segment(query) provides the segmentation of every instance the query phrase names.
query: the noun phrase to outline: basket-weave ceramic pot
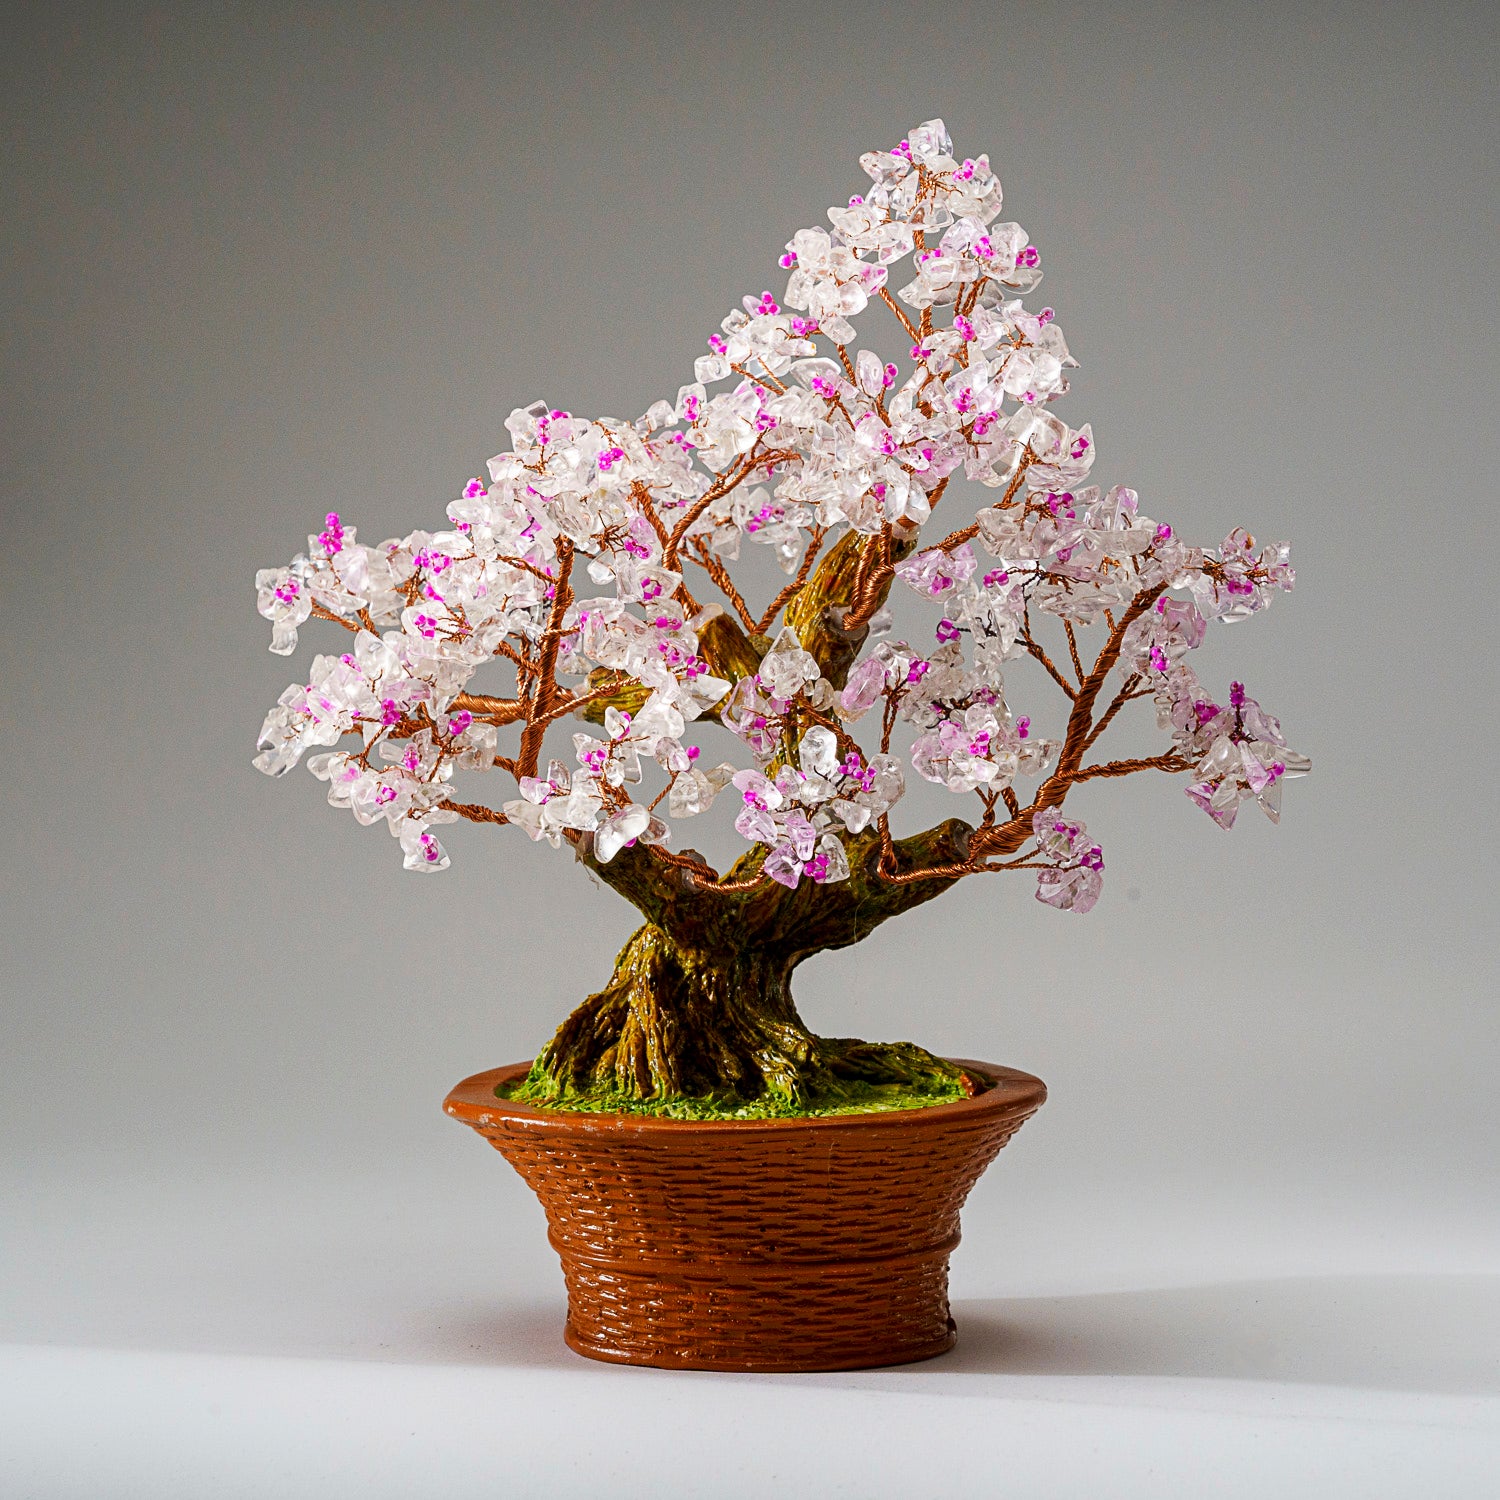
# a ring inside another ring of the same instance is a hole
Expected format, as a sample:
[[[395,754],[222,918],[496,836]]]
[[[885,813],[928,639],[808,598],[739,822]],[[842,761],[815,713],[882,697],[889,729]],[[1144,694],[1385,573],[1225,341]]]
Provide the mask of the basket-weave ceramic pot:
[[[496,1086],[524,1077],[530,1064],[520,1063],[473,1076],[451,1091],[444,1108],[490,1141],[540,1196],[569,1291],[566,1343],[587,1357],[630,1364],[743,1371],[811,1371],[890,1365],[930,1358],[951,1348],[956,1337],[947,1297],[948,1257],[959,1241],[959,1210],[980,1173],[1047,1095],[1041,1080],[1015,1070],[958,1060],[978,1089],[974,1097],[917,1110],[808,1119],[708,1122],[548,1111],[496,1097]]]

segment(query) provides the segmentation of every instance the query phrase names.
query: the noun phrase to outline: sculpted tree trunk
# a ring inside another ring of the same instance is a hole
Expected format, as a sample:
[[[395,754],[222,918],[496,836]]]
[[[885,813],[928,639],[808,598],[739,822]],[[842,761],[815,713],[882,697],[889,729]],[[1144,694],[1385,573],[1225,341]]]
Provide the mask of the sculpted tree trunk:
[[[610,984],[582,1004],[564,1023],[537,1063],[538,1071],[560,1092],[618,1092],[632,1097],[729,1095],[753,1097],[768,1093],[792,1100],[803,1094],[803,1080],[817,1056],[817,1043],[797,1013],[790,991],[790,966],[783,957],[744,944],[727,950],[682,946],[660,928],[648,923],[633,935],[620,954]]]
[[[574,1010],[536,1061],[528,1088],[542,1098],[603,1093],[638,1099],[715,1096],[749,1100],[766,1097],[796,1106],[854,1083],[952,1084],[960,1075],[953,1066],[909,1043],[880,1044],[817,1036],[803,1023],[790,992],[795,966],[814,953],[855,943],[881,923],[938,895],[955,881],[941,876],[895,885],[874,874],[880,836],[870,831],[849,842],[850,879],[830,886],[804,882],[793,891],[766,880],[749,892],[702,888],[686,871],[660,868],[646,849],[625,849],[605,866],[584,851],[585,864],[641,908],[649,920],[626,942],[609,983]],[[919,868],[961,859],[972,830],[955,820],[894,846],[904,865]],[[726,879],[747,879],[756,872],[760,856],[750,855]]]

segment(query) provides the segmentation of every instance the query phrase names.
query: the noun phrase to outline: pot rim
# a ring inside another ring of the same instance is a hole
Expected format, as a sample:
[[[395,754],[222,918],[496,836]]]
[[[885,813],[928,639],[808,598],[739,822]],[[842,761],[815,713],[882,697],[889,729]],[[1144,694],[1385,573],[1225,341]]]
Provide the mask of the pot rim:
[[[980,1116],[1033,1113],[1046,1100],[1048,1090],[1039,1078],[1016,1069],[970,1059],[947,1058],[986,1086],[973,1096],[928,1106],[865,1113],[738,1120],[682,1120],[659,1116],[618,1113],[553,1110],[496,1096],[496,1086],[524,1077],[532,1065],[529,1059],[472,1075],[454,1087],[443,1102],[446,1114],[479,1130],[505,1125],[568,1134],[671,1137],[678,1142],[696,1135],[797,1131],[819,1133],[921,1128],[940,1131],[961,1120]]]

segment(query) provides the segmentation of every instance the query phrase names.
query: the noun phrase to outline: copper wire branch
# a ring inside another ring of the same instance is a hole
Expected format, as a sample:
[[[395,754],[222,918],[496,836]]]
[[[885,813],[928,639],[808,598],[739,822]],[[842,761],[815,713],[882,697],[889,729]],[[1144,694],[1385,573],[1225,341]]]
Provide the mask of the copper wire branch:
[[[1077,681],[1081,684],[1085,675],[1081,661],[1077,644],[1074,627],[1070,620],[1064,620],[1064,628]]]
[[[660,869],[680,871],[697,889],[722,894],[739,894],[774,883],[759,873],[752,877],[727,881],[706,861],[695,855],[671,851],[659,846],[645,846],[647,859]]]
[[[877,869],[881,879],[892,885],[904,885],[928,879],[959,878],[978,872],[982,867],[969,861],[944,863],[906,872],[902,872],[887,868],[883,860]]]
[[[879,607],[880,590],[894,576],[895,564],[887,555],[863,574],[854,602],[845,617],[844,625],[847,630],[855,630],[865,626]],[[1011,505],[1024,480],[1025,472],[1036,457],[1028,445],[1022,455],[1002,497],[991,509],[1006,509]],[[954,531],[930,548],[921,549],[950,552],[979,534],[979,525],[977,521]],[[935,487],[929,498],[929,506],[935,507],[949,482],[946,478]]]
[[[508,565],[526,572],[540,579],[550,585],[555,581],[552,575],[548,573],[543,569],[518,556],[506,555],[499,555],[498,560]]]
[[[687,558],[704,568],[710,578],[733,607],[747,632],[751,634],[757,633],[757,626],[748,604],[738,590],[722,561],[713,555],[706,540],[700,537],[689,543],[684,553]]]
[[[1087,678],[1081,684],[1070,715],[1057,771],[1052,779],[1072,774],[1080,764],[1092,726],[1092,709],[1106,679],[1118,661],[1125,633],[1134,622],[1150,608],[1165,589],[1164,583],[1139,593],[1110,634]]]
[[[535,776],[541,747],[550,714],[555,706],[559,690],[556,678],[556,662],[563,632],[562,623],[573,598],[570,580],[575,554],[573,543],[560,537],[557,544],[558,570],[548,625],[540,638],[536,676],[531,686],[526,725],[516,759],[523,775]]]
[[[1057,768],[1042,785],[1030,807],[1013,816],[1009,823],[977,832],[974,839],[974,856],[1015,853],[1031,834],[1030,819],[1042,807],[1061,804],[1072,784],[1085,778],[1077,774],[1093,731],[1092,709],[1105,680],[1118,661],[1125,633],[1138,617],[1146,612],[1165,589],[1164,584],[1140,592],[1115,626],[1074,700]],[[1179,769],[1165,764],[1166,757],[1157,757],[1145,762],[1117,762],[1110,765],[1135,769]],[[1129,770],[1113,769],[1096,774],[1125,775]]]
[[[678,550],[693,525],[705,512],[712,503],[731,491],[762,466],[789,462],[802,457],[793,450],[775,450],[760,454],[761,437],[757,438],[739,464],[727,477],[719,475],[704,494],[695,502],[672,530],[663,558],[663,566],[675,570],[678,559]]]
[[[560,691],[554,706],[540,719],[543,725],[549,725],[559,719],[575,714],[589,704],[615,695],[632,680],[619,673],[614,673],[614,680],[582,693],[568,693]]]
[[[747,630],[752,634],[766,635],[783,607],[799,594],[806,582],[829,528],[819,526],[813,528],[809,544],[797,574],[777,595],[759,621],[752,626],[746,619]]]
[[[772,884],[767,877],[757,876],[727,882],[711,870],[702,872],[690,870],[687,875],[698,889],[711,891],[721,894],[738,894],[748,892]]]
[[[362,627],[357,621],[352,621],[329,610],[321,604],[313,603],[311,611],[311,617],[331,622],[339,625],[349,631],[357,633]]]
[[[1064,694],[1071,700],[1076,700],[1077,691],[1060,672],[1046,652],[1031,634],[1029,606],[1023,615],[1023,627],[1019,638],[1025,646],[1029,654],[1043,666]],[[1084,675],[1080,667],[1079,678],[1081,683]]]
[[[1124,682],[1105,712],[1097,722],[1084,744],[1085,752],[1099,738],[1122,707],[1132,699],[1143,696],[1150,696],[1150,691],[1137,691],[1141,679],[1138,674],[1132,674]]]
[[[1057,769],[1043,782],[1030,806],[1022,810],[1011,787],[1002,791],[1011,819],[1001,826],[987,818],[968,840],[967,857],[903,871],[898,868],[887,815],[878,819],[879,853],[875,868],[881,880],[897,886],[930,879],[957,879],[972,874],[1049,867],[1026,858],[996,862],[994,855],[1015,855],[1032,835],[1032,818],[1044,807],[1061,804],[1071,787],[1087,780],[1120,777],[1151,769],[1171,773],[1191,769],[1192,762],[1172,751],[1150,757],[1083,765],[1082,758],[1122,703],[1137,695],[1134,684],[1140,680],[1134,673],[1096,726],[1091,716],[1103,684],[1118,662],[1125,632],[1162,594],[1164,585],[1140,592],[1119,621],[1113,624],[1108,638],[1087,676],[1082,676],[1074,701]],[[888,698],[884,731],[888,742],[894,700]],[[995,806],[992,798],[987,801],[987,813]]]
[[[469,712],[476,717],[499,727],[515,722],[525,717],[525,706],[521,701],[465,692],[460,692],[455,698],[451,706],[453,712]]]
[[[985,810],[980,824],[981,828],[993,826],[995,819],[995,810],[996,804],[999,799],[999,792],[982,787],[976,788],[976,792],[984,806]]]
[[[865,621],[860,615],[865,599],[879,595],[879,576],[894,576],[894,567],[891,562],[893,531],[892,523],[886,522],[877,537],[862,547],[855,571],[852,602],[844,617],[844,628],[850,630],[858,629]],[[869,613],[873,614],[876,606],[871,606]]]
[[[1152,757],[1121,760],[1085,766],[1067,774],[1061,781],[1071,784],[1102,777],[1116,777],[1133,774],[1145,770],[1158,770],[1173,773],[1191,769],[1194,762],[1173,752],[1165,752]]]
[[[642,482],[638,480],[631,485],[631,494],[641,512],[647,519],[665,550],[670,541],[669,534],[655,507],[649,488]]]
[[[788,388],[771,370],[764,356],[759,354],[757,358],[768,381],[780,393],[785,394]]]
[[[475,803],[461,803],[449,801],[444,803],[443,807],[459,814],[462,818],[477,823],[506,824],[510,821],[503,813]]]
[[[890,293],[887,288],[881,287],[877,295],[888,306],[898,319],[914,345],[920,341],[918,331],[908,316],[900,307]]]
[[[534,660],[504,641],[497,643],[496,654],[503,656],[517,667],[520,680],[524,681],[535,674],[537,667]]]
[[[765,378],[756,375],[739,364],[734,362],[730,368],[736,373],[773,394],[784,394],[786,387],[778,382],[772,383]]]
[[[804,718],[813,723],[829,729],[834,733],[838,750],[843,754],[856,753],[863,757],[862,747],[852,737],[844,726],[836,717],[804,704],[798,709],[794,709],[797,718]],[[803,731],[800,725],[794,725],[791,738],[800,742]]]

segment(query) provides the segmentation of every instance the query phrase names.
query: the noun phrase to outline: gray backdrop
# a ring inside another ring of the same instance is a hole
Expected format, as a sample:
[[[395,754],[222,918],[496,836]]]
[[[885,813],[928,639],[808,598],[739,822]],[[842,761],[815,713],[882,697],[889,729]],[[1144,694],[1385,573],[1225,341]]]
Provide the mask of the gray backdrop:
[[[633,912],[554,853],[505,830],[459,828],[446,876],[406,876],[391,840],[328,808],[306,772],[273,784],[248,766],[261,714],[310,657],[273,658],[251,589],[254,569],[287,559],[331,507],[371,540],[436,521],[458,485],[505,443],[503,416],[538,395],[581,412],[633,415],[677,387],[730,304],[783,280],[773,261],[787,236],[860,188],[857,155],[941,114],[962,152],[990,151],[1080,364],[1064,414],[1094,422],[1103,481],[1134,484],[1147,510],[1210,544],[1234,524],[1293,541],[1299,589],[1199,653],[1207,681],[1243,677],[1315,762],[1274,830],[1251,810],[1224,836],[1164,778],[1090,787],[1074,799],[1107,850],[1105,898],[1084,920],[1040,907],[1024,878],[968,885],[799,975],[800,1007],[813,1026],[1008,1062],[1042,1074],[1053,1098],[976,1192],[955,1286],[992,1294],[1165,1284],[1176,1276],[1488,1272],[1496,1263],[1494,666],[1496,15],[1494,7],[929,5],[917,7],[16,7],[4,51],[4,697],[12,771],[5,777],[3,1155],[8,1332],[19,1340],[279,1350],[356,1347],[370,1318],[421,1346],[439,1309],[533,1286],[548,1340],[559,1300],[536,1211],[517,1180],[437,1109],[459,1076],[529,1054],[608,968]]]

